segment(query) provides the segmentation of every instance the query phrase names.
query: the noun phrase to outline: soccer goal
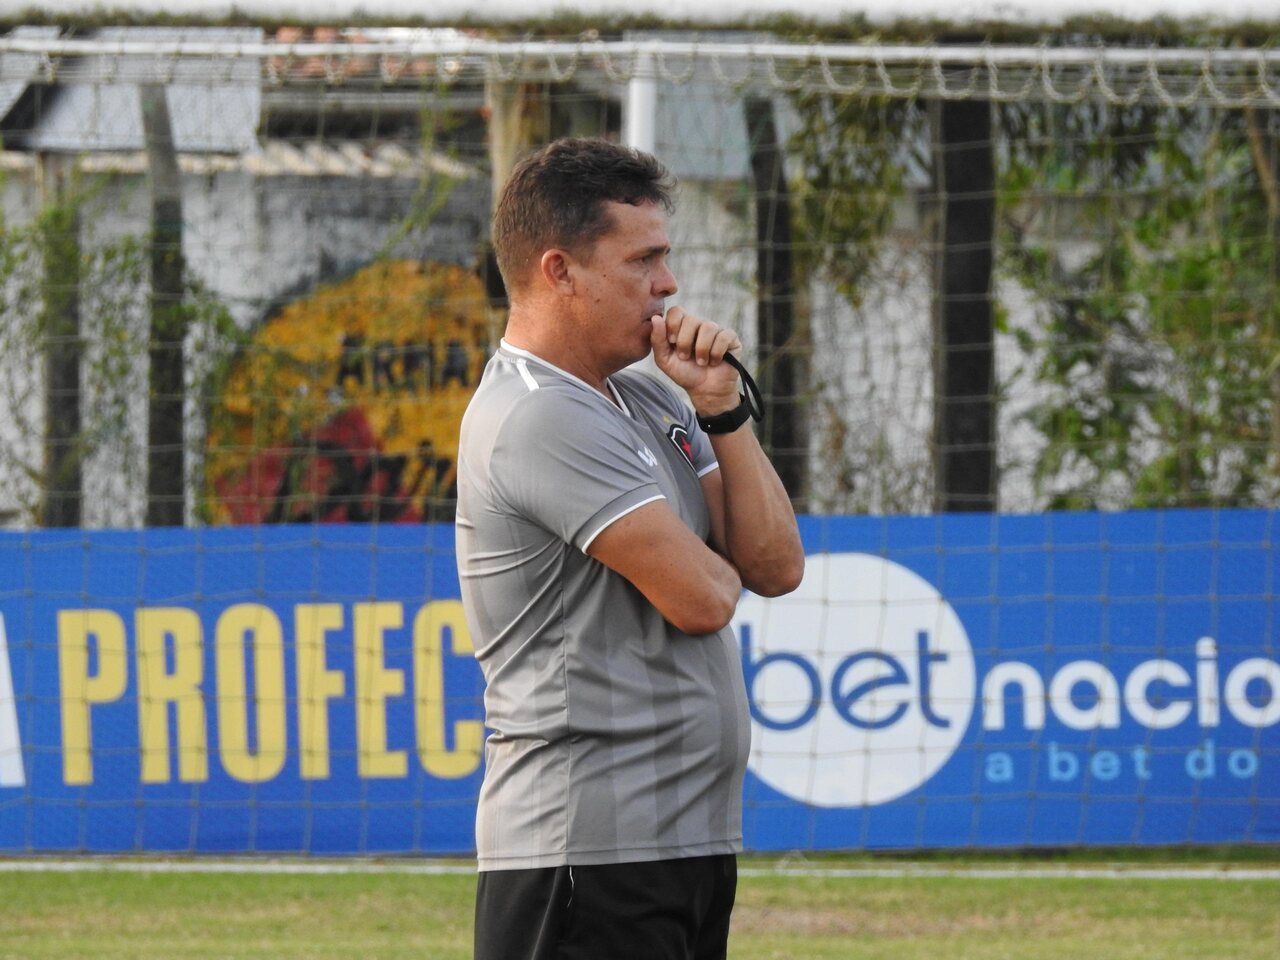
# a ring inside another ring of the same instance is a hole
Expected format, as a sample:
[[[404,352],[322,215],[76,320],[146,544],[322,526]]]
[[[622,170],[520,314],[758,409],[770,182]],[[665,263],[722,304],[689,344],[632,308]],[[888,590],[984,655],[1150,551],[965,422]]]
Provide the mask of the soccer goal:
[[[736,327],[767,401],[760,434],[801,513],[810,573],[790,599],[744,598],[736,621],[755,732],[745,815],[748,846],[757,850],[1252,842],[1280,840],[1280,682],[1273,578],[1280,449],[1280,60],[1272,27],[1204,5],[1173,26],[1081,20],[917,24],[879,12],[855,28],[776,3],[698,26],[582,16],[537,24],[498,4],[492,18],[407,26],[407,12],[356,18],[354,6],[283,27],[264,8],[180,10],[208,22],[174,26],[143,3],[133,26],[108,25],[76,3],[0,34],[0,525],[0,754],[0,852],[468,853],[482,764],[482,686],[459,601],[451,528],[459,418],[504,329],[506,300],[487,242],[492,199],[519,156],[557,136],[604,136],[655,152],[681,183],[671,229],[679,305]]]

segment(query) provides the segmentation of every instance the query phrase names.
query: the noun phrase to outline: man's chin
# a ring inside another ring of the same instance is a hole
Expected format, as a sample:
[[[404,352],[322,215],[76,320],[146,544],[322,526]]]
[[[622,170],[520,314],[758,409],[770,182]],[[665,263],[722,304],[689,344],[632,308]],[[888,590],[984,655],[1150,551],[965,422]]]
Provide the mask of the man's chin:
[[[652,348],[650,343],[646,342],[642,348],[638,348],[633,352],[628,361],[627,366],[644,362],[652,353]]]

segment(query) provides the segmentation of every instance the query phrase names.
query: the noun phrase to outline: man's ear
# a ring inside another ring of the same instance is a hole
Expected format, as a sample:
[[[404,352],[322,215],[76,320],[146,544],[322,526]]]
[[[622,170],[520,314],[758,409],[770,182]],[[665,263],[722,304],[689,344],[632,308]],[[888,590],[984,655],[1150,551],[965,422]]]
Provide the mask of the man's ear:
[[[551,248],[544,252],[539,263],[541,276],[548,289],[561,295],[572,295],[574,291],[573,257],[568,251],[558,248]]]

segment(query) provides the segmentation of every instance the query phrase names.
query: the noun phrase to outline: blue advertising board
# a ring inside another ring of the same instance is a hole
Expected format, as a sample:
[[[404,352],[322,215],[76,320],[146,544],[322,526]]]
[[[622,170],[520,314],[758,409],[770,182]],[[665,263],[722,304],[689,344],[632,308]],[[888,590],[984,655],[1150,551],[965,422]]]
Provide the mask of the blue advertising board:
[[[800,519],[808,557],[804,583],[792,596],[768,600],[745,594],[734,621],[751,703],[753,743],[745,789],[745,841],[749,850],[1280,842],[1280,626],[1276,596],[1276,511],[1181,511],[1107,514],[950,515],[922,518],[808,517]],[[451,526],[331,526],[106,532],[52,531],[0,535],[0,852],[470,853],[483,753],[482,684],[460,603]]]

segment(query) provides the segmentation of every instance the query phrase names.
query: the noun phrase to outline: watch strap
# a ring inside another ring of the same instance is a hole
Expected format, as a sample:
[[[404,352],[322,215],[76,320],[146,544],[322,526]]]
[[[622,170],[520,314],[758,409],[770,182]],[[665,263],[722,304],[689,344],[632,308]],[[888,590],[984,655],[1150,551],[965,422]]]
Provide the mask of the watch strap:
[[[700,416],[696,417],[698,425],[704,433],[711,435],[731,433],[737,429],[754,414],[745,394],[740,394],[740,403],[733,409],[708,417]]]

